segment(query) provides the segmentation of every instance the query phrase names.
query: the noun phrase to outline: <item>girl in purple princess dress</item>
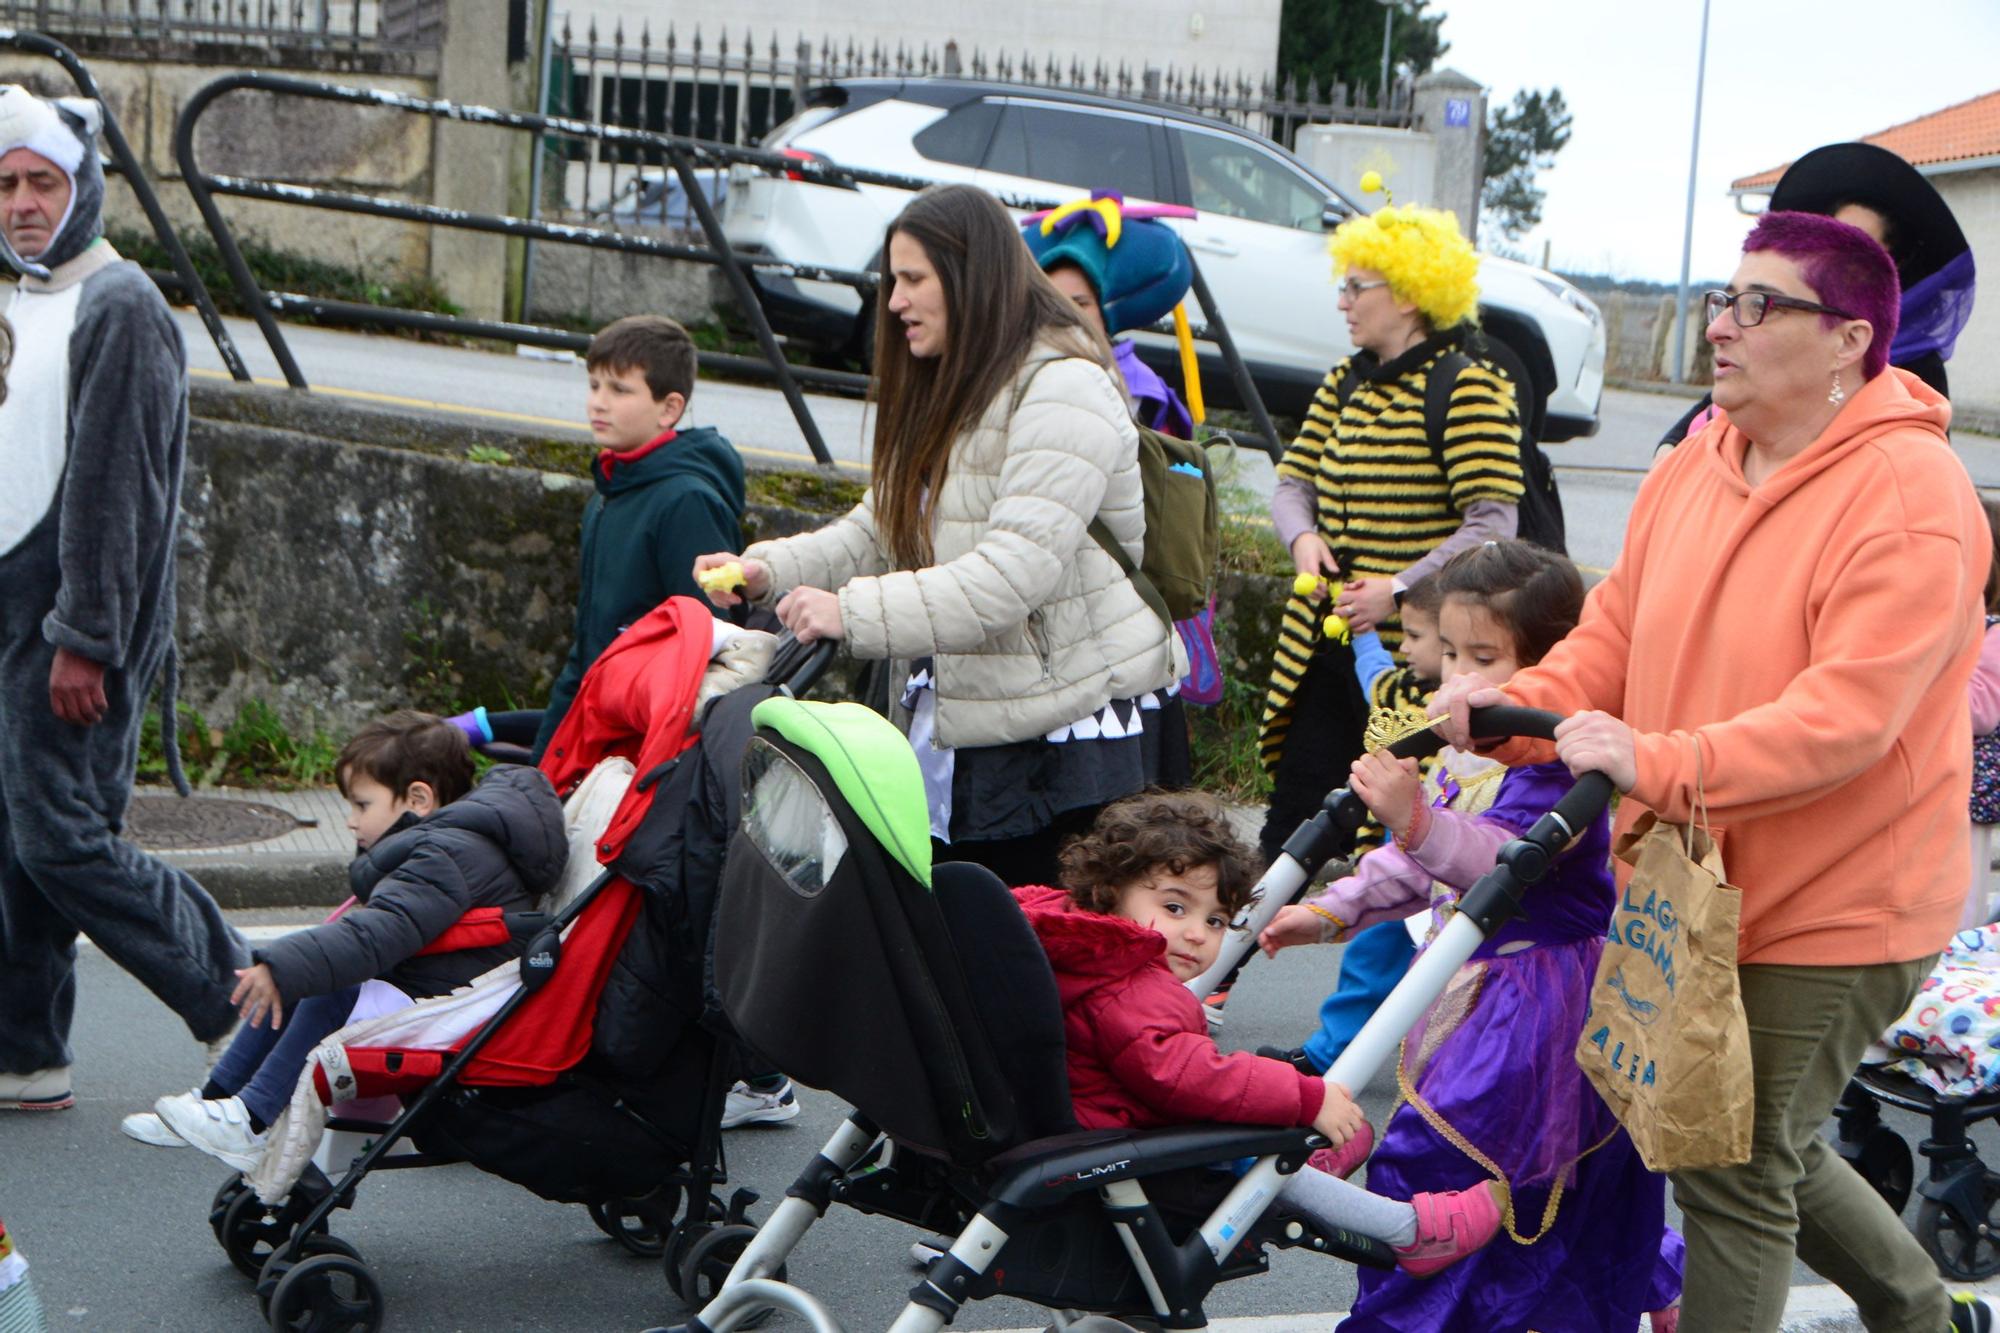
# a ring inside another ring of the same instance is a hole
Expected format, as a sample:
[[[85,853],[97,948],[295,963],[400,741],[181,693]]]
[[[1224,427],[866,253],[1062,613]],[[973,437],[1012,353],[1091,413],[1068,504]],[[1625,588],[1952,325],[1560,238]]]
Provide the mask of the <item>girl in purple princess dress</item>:
[[[1454,1268],[1420,1283],[1395,1272],[1362,1271],[1359,1298],[1341,1333],[1395,1333],[1476,1328],[1492,1333],[1631,1333],[1647,1313],[1654,1333],[1676,1329],[1681,1239],[1664,1225],[1665,1179],[1647,1171],[1626,1135],[1575,1064],[1573,1053],[1614,902],[1607,818],[1599,816],[1527,896],[1525,915],[1502,926],[1473,956],[1406,1039],[1397,1074],[1403,1096],[1368,1167],[1367,1187],[1391,1197],[1468,1187],[1486,1178],[1504,1178],[1513,1200],[1504,1235]],[[1351,785],[1395,838],[1314,899],[1283,909],[1259,938],[1265,950],[1340,940],[1378,921],[1451,911],[1458,896],[1494,865],[1499,849],[1557,803],[1574,781],[1560,762],[1504,770],[1450,751],[1425,789],[1414,765],[1376,750],[1355,763]],[[1509,540],[1465,550],[1439,572],[1444,675],[1473,671],[1502,682],[1546,653],[1578,621],[1584,589],[1574,565],[1531,544]]]

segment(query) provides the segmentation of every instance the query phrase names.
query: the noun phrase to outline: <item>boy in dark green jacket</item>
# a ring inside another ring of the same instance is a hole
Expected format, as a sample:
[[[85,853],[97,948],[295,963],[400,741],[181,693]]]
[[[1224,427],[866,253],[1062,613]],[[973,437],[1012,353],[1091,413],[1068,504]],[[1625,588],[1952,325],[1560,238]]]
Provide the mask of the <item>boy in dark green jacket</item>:
[[[581,576],[573,645],[554,686],[533,747],[537,761],[567,712],[584,672],[623,629],[676,593],[706,600],[690,573],[696,556],[721,549],[741,550],[745,485],[742,461],[727,439],[710,427],[676,430],[696,381],[696,352],[683,326],[659,316],[630,316],[608,325],[594,337],[587,354],[589,424],[600,451],[591,469],[597,492],[588,503],[582,523]]]

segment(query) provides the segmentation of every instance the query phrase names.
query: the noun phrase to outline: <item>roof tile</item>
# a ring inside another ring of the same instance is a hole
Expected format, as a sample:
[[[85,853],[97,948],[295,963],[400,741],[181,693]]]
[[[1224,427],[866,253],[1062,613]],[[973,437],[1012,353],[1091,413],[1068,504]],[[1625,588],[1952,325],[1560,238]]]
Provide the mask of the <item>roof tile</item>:
[[[1919,168],[1939,163],[2000,155],[2000,89],[1863,137],[1862,141],[1889,149]],[[1732,181],[1731,192],[1767,192],[1789,167],[1788,163]]]

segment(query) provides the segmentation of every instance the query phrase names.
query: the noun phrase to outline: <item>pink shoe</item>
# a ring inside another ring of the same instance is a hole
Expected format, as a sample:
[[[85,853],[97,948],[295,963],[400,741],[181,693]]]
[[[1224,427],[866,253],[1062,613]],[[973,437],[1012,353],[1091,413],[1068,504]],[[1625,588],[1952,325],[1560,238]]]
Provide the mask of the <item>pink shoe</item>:
[[[1649,1312],[1648,1317],[1651,1333],[1677,1333],[1681,1308],[1676,1304],[1666,1308]]]
[[[1366,1161],[1372,1150],[1375,1130],[1364,1119],[1359,1129],[1346,1143],[1337,1148],[1329,1147],[1315,1151],[1308,1159],[1307,1166],[1342,1179],[1348,1178]]]
[[[1447,1193],[1419,1193],[1409,1201],[1417,1213],[1418,1238],[1407,1247],[1393,1247],[1400,1267],[1413,1277],[1429,1277],[1485,1246],[1499,1230],[1508,1196],[1505,1187],[1492,1180],[1466,1190]]]

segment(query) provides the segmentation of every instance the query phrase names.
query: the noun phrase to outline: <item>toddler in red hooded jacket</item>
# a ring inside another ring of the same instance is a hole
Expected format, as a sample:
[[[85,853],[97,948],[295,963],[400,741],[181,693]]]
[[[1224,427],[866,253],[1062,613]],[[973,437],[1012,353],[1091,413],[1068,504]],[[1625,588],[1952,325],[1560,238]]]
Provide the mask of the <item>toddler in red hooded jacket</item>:
[[[1210,1037],[1199,1003],[1185,985],[1213,963],[1230,923],[1250,899],[1255,877],[1250,851],[1231,830],[1219,802],[1195,793],[1154,793],[1107,806],[1091,830],[1061,852],[1063,888],[1025,887],[1013,891],[1053,966],[1063,1008],[1069,1081],[1080,1128],[1151,1128],[1206,1122],[1312,1127],[1333,1143],[1287,1180],[1281,1199],[1326,1229],[1342,1228],[1389,1242],[1406,1272],[1426,1276],[1479,1249],[1497,1232],[1505,1200],[1500,1187],[1490,1181],[1461,1192],[1417,1195],[1407,1202],[1379,1197],[1342,1180],[1365,1160],[1374,1135],[1346,1090],[1280,1061],[1243,1052],[1223,1054]]]

